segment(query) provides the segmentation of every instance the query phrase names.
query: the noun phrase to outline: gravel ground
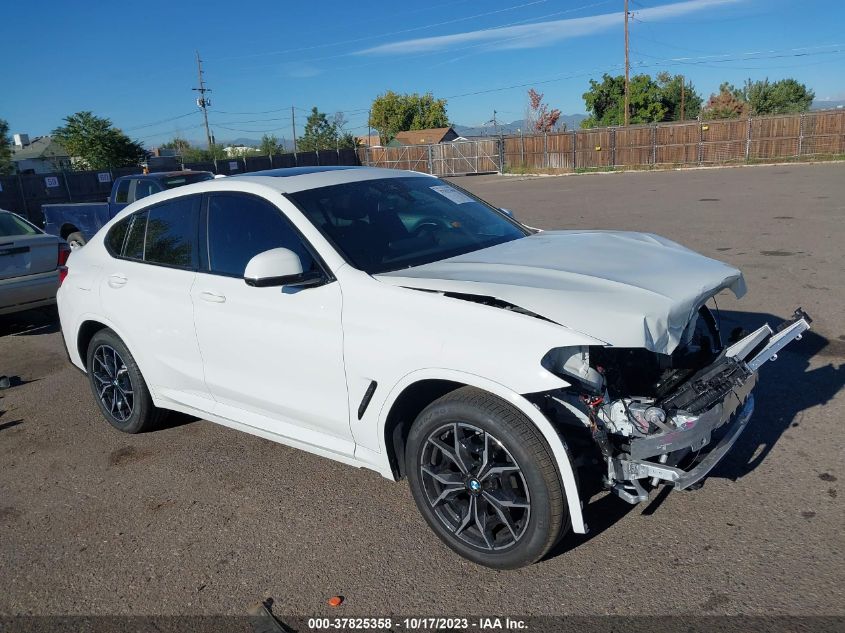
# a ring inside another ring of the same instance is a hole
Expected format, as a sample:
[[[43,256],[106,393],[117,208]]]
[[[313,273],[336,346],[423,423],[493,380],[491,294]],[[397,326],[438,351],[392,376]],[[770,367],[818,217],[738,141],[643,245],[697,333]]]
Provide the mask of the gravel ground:
[[[13,375],[13,387],[0,395],[0,614],[241,614],[256,600],[273,597],[277,613],[292,615],[483,614],[545,615],[636,614],[843,614],[845,577],[842,497],[845,333],[845,165],[830,164],[540,178],[488,177],[460,178],[461,185],[514,212],[526,223],[545,228],[615,228],[656,232],[744,269],[750,292],[740,303],[724,293],[718,302],[725,322],[748,325],[788,317],[799,304],[816,318],[813,332],[763,369],[754,422],[701,491],[677,492],[634,508],[604,494],[585,508],[591,535],[569,537],[549,559],[520,571],[496,573],[454,556],[424,525],[404,482],[398,483],[203,421],[177,420],[167,429],[137,436],[122,435],[106,424],[96,409],[84,376],[66,362],[58,329],[49,314],[38,312],[0,320],[0,372]],[[330,611],[326,599],[337,594],[345,596],[344,606]]]

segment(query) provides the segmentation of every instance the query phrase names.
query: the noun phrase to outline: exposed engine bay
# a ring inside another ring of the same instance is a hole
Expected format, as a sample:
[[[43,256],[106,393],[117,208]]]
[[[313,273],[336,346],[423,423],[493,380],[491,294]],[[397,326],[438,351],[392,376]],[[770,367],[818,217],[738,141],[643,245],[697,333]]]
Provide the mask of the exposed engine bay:
[[[801,308],[775,331],[766,325],[751,333],[736,331],[723,345],[717,320],[706,306],[701,307],[688,325],[677,348],[669,356],[640,348],[589,347],[553,349],[543,360],[544,366],[569,382],[571,387],[542,394],[533,394],[532,399],[561,429],[568,442],[577,442],[582,466],[599,466],[603,469],[602,485],[632,504],[649,498],[645,484],[669,483],[680,489],[696,487],[729,450],[750,419],[754,404],[752,392],[759,368],[766,361],[776,359],[778,351],[808,329],[812,320]]]

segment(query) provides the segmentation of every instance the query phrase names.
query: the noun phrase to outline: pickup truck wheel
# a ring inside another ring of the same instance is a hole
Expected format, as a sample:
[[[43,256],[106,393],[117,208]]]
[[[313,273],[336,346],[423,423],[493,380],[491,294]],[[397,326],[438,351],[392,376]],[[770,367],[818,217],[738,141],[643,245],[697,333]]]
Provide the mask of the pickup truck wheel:
[[[166,412],[154,406],[149,390],[133,357],[121,339],[111,329],[103,329],[96,333],[90,342],[87,353],[87,371],[91,388],[101,412],[112,426],[126,433],[137,433],[149,430],[157,426]]]
[[[482,390],[466,387],[448,394],[431,404],[418,416],[409,433],[406,454],[406,466],[412,494],[423,516],[434,531],[447,545],[462,556],[482,565],[499,569],[513,569],[533,563],[544,556],[568,526],[565,497],[551,451],[541,434],[523,414],[509,404]]]
[[[66,240],[72,250],[77,250],[85,245],[86,241],[82,233],[78,232],[73,232],[67,236]]]

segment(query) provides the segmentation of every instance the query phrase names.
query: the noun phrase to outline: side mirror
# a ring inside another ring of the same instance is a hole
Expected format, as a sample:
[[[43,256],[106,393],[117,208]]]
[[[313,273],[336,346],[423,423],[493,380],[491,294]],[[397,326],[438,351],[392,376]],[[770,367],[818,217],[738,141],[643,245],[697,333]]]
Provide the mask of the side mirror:
[[[515,215],[513,211],[510,210],[505,208],[500,208],[499,210],[510,218],[515,219]]]
[[[244,280],[247,285],[258,287],[263,287],[296,285],[300,286],[318,284],[322,279],[322,274],[317,271],[303,272],[302,266],[299,256],[291,250],[283,248],[276,248],[255,255],[247,264],[244,274]]]

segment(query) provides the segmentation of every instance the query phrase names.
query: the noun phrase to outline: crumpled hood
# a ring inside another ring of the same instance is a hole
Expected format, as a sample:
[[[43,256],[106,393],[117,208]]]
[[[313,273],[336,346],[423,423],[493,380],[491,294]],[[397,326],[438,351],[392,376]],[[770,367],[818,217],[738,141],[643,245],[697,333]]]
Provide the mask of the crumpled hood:
[[[380,281],[407,287],[494,297],[617,347],[642,347],[658,353],[670,354],[677,346],[690,319],[706,300],[723,289],[730,288],[738,298],[746,293],[745,283],[741,271],[654,234],[630,232],[573,230],[541,232],[521,239],[429,264],[377,275]]]

